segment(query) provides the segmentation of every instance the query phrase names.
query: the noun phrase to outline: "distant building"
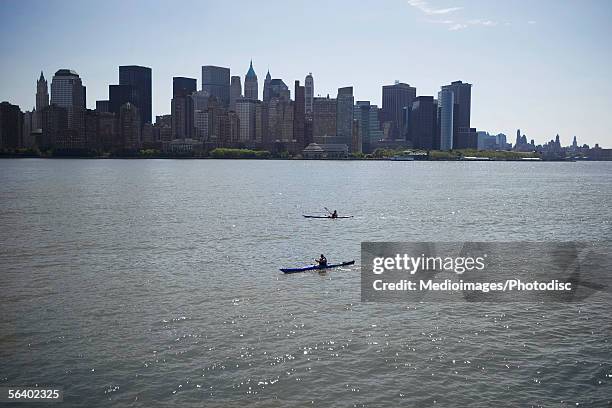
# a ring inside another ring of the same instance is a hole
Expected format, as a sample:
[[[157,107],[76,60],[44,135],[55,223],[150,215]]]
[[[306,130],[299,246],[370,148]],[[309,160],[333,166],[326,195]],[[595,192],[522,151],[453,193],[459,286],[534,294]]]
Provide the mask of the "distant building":
[[[97,100],[96,103],[96,108],[95,110],[100,113],[104,113],[111,112],[110,107],[110,100]]]
[[[60,69],[55,74],[52,80],[51,89],[51,104],[69,109],[74,108],[85,109],[85,89],[79,76],[75,71],[67,69]]]
[[[141,125],[145,123],[152,123],[152,72],[151,68],[142,66],[131,65],[127,66],[119,66],[119,85],[128,85],[132,87],[132,102],[138,109],[141,122]]]
[[[255,140],[256,112],[256,101],[254,100],[244,98],[240,98],[235,102],[236,108],[235,110],[239,121],[239,136],[238,140],[242,142],[249,142]]]
[[[336,135],[339,141],[352,147],[353,131],[353,117],[354,105],[353,86],[340,88],[339,87],[336,102]]]
[[[197,80],[193,78],[179,77],[173,77],[173,97],[171,101],[172,129],[174,139],[193,138],[194,130],[194,112],[192,94],[196,92],[197,84]]]
[[[230,70],[229,68],[214,66],[202,66],[202,90],[206,91],[211,96],[215,96],[223,108],[229,108],[230,96]]]
[[[137,107],[129,102],[120,107],[119,122],[119,134],[121,142],[123,148],[132,150],[133,149],[138,149],[141,145],[141,122]]]
[[[22,126],[21,143],[21,147],[30,148],[35,145],[35,141],[33,138],[33,133],[36,129],[34,126],[34,117],[37,111],[33,110],[34,111],[27,111],[23,113],[22,118],[23,116]]]
[[[336,99],[330,99],[328,94],[327,98],[319,97],[315,97],[313,100],[313,128],[312,133],[314,138],[326,136],[336,136],[336,127],[337,103]]]
[[[40,113],[42,132],[37,143],[42,150],[49,149],[60,145],[63,137],[68,133],[68,109],[54,104],[51,104],[43,109]]]
[[[382,87],[382,106],[383,122],[388,123],[389,129],[389,133],[388,137],[392,139],[401,139],[405,138],[406,128],[406,119],[405,108],[410,107],[416,96],[416,88],[404,83],[397,82],[393,85],[387,85]]]
[[[37,82],[36,105],[33,117],[33,129],[41,129],[41,120],[39,112],[40,112],[49,105],[49,100],[48,85],[47,81],[44,77],[42,70],[40,76]]]
[[[298,145],[299,149],[304,148],[307,144],[305,138],[305,120],[306,122],[305,113],[305,87],[300,85],[300,81],[296,80],[294,84],[294,90],[295,100],[293,106],[294,110],[293,115],[293,139]]]
[[[272,79],[269,83],[269,93],[268,91],[269,100],[273,98],[279,98],[288,101],[290,100],[290,92],[288,87],[282,79]]]
[[[22,126],[23,116],[19,106],[11,104],[7,101],[0,103],[0,148],[9,148],[14,149],[22,146],[22,137],[23,131]]]
[[[242,89],[240,76],[232,76],[230,86],[230,96],[229,109],[235,111],[236,109],[236,101],[242,97]]]
[[[371,105],[369,101],[357,101],[354,108],[354,118],[357,122],[357,126],[359,130],[362,141],[362,151],[366,153],[372,153],[372,145],[376,142],[383,139],[383,132],[380,127],[379,116],[379,110],[377,105]]]
[[[437,148],[437,103],[432,96],[419,96],[414,99],[410,111],[410,133],[413,147],[418,149],[431,150]]]
[[[453,92],[453,107],[454,111],[453,116],[453,148],[459,149],[464,148],[476,148],[476,141],[475,136],[470,129],[471,101],[471,84],[460,81],[455,81],[448,85],[442,86],[442,90],[447,90]]]
[[[263,100],[264,102],[268,102],[271,98],[271,93],[270,95],[271,89],[271,83],[272,79],[269,70],[268,71],[265,78],[263,92]]]
[[[313,109],[314,87],[314,80],[311,72],[305,77],[305,112],[307,117],[312,117]]]
[[[127,85],[109,85],[109,112],[115,113],[118,117],[121,107],[128,102],[135,106],[134,102],[135,96],[134,98],[133,88],[131,85]]]
[[[257,76],[253,68],[252,59],[250,63],[249,69],[245,76],[244,89],[244,97],[248,99],[254,100],[258,100],[258,81]]]
[[[452,150],[453,148],[454,111],[454,93],[449,89],[442,88],[438,95],[438,119],[440,130],[440,136],[439,149],[445,151]]]
[[[267,116],[267,129],[265,141],[269,143],[280,142],[289,142],[293,140],[293,117],[294,110],[292,102],[288,99],[278,97],[274,97],[266,104]]]
[[[348,157],[348,146],[345,144],[324,144],[310,143],[304,150],[303,148],[302,154],[305,159],[343,159]]]

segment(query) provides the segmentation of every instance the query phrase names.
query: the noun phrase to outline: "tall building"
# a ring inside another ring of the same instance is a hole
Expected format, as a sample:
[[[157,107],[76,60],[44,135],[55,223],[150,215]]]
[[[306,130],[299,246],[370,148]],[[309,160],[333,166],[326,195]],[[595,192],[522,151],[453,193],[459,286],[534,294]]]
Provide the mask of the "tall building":
[[[121,108],[123,105],[129,102],[134,105],[134,100],[133,87],[130,85],[109,85],[109,102],[108,104],[109,112],[115,113],[118,116]]]
[[[96,103],[96,108],[95,110],[100,113],[106,113],[111,112],[110,107],[110,100],[97,100]]]
[[[230,70],[229,68],[214,66],[202,66],[202,90],[207,91],[209,95],[216,97],[222,107],[226,108],[229,107],[230,97]]]
[[[236,108],[235,110],[238,116],[239,124],[239,141],[244,142],[250,142],[255,140],[256,112],[256,101],[251,99],[241,98],[235,102]]]
[[[173,97],[171,101],[172,128],[173,138],[178,139],[193,138],[194,132],[194,111],[192,94],[196,92],[197,86],[197,80],[193,78],[179,77],[173,77]]]
[[[138,149],[141,145],[141,122],[138,111],[138,108],[134,105],[128,102],[120,108],[118,129],[122,147],[126,149]]]
[[[293,106],[294,110],[293,115],[293,139],[298,145],[299,149],[306,147],[305,132],[305,87],[300,85],[300,81],[296,80],[294,84],[294,92],[295,100]]]
[[[67,122],[68,126],[68,131],[61,135],[62,137],[61,142],[62,148],[80,148],[85,139],[84,130],[84,123],[86,89],[83,85],[80,77],[75,71],[67,69],[60,69],[55,74],[52,80],[51,87],[51,104],[66,109],[68,118]]]
[[[257,76],[253,68],[252,60],[251,60],[248,72],[245,76],[244,89],[244,97],[248,99],[254,100],[258,100],[258,81]]]
[[[442,86],[443,90],[448,90],[452,92],[454,96],[453,135],[453,148],[466,148],[471,147],[475,148],[473,141],[474,137],[472,134],[470,126],[471,104],[471,84],[460,81],[455,81],[448,85]]]
[[[67,69],[60,69],[55,74],[52,80],[51,89],[51,104],[65,108],[85,108],[85,89],[79,76],[75,71]]]
[[[394,139],[403,139],[406,135],[406,111],[404,108],[411,106],[412,102],[416,96],[416,88],[404,83],[397,82],[393,85],[387,85],[382,87],[382,109],[383,121],[389,128],[389,138]]]
[[[379,110],[377,105],[371,105],[369,101],[357,101],[354,108],[354,118],[357,122],[357,126],[362,143],[362,151],[369,154],[373,150],[372,146],[378,141],[383,139],[383,133],[380,128],[379,115]]]
[[[0,148],[17,148],[22,147],[22,139],[23,131],[22,127],[23,119],[23,115],[18,105],[13,105],[6,101],[1,103],[0,104]]]
[[[119,66],[119,85],[128,85],[132,87],[133,100],[131,101],[138,109],[141,122],[141,125],[145,123],[152,123],[152,72],[151,68],[147,67],[132,65],[127,66]]]
[[[315,97],[313,100],[313,128],[312,133],[314,139],[325,137],[336,137],[336,126],[337,104],[336,99],[330,99],[328,94],[327,98],[319,97]]]
[[[242,97],[242,89],[240,76],[232,76],[230,86],[230,94],[229,109],[235,111],[236,109],[236,101]]]
[[[350,146],[352,146],[353,134],[353,122],[354,104],[353,87],[344,87],[338,89],[336,106],[337,110],[336,117],[336,132],[337,140]]]
[[[41,120],[39,112],[42,112],[43,109],[49,105],[49,100],[48,85],[47,81],[44,77],[42,70],[40,76],[37,82],[36,100],[36,104],[35,111],[33,117],[33,129],[41,129]]]
[[[293,140],[293,103],[288,99],[277,97],[273,97],[267,104],[267,142],[274,142],[278,141],[285,142],[289,142]]]
[[[413,102],[410,111],[410,132],[412,143],[414,148],[429,150],[437,149],[437,103],[432,96],[418,96]]]
[[[288,87],[282,79],[275,79],[270,80],[268,87],[268,96],[269,100],[273,98],[278,98],[283,99],[287,101],[290,100],[290,92]]]
[[[59,146],[62,139],[68,132],[68,109],[54,104],[51,104],[43,109],[40,113],[42,134],[39,143],[39,147],[43,150]]]
[[[271,76],[269,70],[268,71],[265,78],[263,92],[263,101],[266,102],[270,100],[271,98],[270,91],[271,93],[271,80],[272,82]]]
[[[307,117],[312,117],[313,108],[314,88],[314,80],[311,72],[305,77],[305,112]]]
[[[439,149],[446,151],[453,149],[453,137],[455,105],[454,98],[454,93],[449,89],[442,88],[438,95],[438,121],[440,130]]]

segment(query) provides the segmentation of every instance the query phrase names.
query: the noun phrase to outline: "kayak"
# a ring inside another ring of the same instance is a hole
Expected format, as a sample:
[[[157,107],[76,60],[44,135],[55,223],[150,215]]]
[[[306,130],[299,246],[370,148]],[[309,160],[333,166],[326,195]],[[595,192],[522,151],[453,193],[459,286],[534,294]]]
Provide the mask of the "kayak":
[[[352,261],[344,262],[340,264],[329,264],[324,267],[321,267],[317,265],[313,265],[305,267],[299,268],[281,268],[280,270],[286,274],[290,273],[294,273],[307,271],[314,270],[321,270],[338,267],[352,265],[356,262],[353,259]]]
[[[326,216],[308,215],[303,215],[303,217],[308,218],[327,219],[334,219],[334,218],[330,216]],[[345,219],[346,218],[353,218],[353,216],[337,216],[339,217],[334,217],[339,219],[341,218]]]

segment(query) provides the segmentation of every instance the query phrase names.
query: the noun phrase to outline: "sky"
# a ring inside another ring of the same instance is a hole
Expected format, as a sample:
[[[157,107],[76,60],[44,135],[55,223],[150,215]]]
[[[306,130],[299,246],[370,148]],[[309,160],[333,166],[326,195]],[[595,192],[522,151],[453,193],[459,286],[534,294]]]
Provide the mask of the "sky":
[[[227,66],[244,80],[251,58],[259,79],[260,99],[267,69],[274,78],[282,78],[293,92],[294,79],[302,82],[310,71],[314,76],[315,94],[335,96],[339,87],[353,85],[356,98],[381,105],[381,86],[398,80],[416,87],[418,95],[437,95],[441,85],[457,80],[472,83],[472,126],[494,134],[503,132],[514,142],[517,128],[540,144],[558,135],[566,146],[576,134],[579,143],[612,147],[612,135],[609,117],[612,113],[612,1],[606,0],[310,0],[222,1],[188,0],[73,1],[63,0],[0,0],[0,101],[7,100],[29,111],[35,103],[36,80],[42,70],[49,83],[56,70],[65,68],[77,70],[87,88],[87,106],[94,109],[96,100],[108,99],[108,85],[118,83],[118,65],[145,65],[153,69],[153,115],[167,114],[170,110],[173,76],[196,77],[201,88],[201,65]]]

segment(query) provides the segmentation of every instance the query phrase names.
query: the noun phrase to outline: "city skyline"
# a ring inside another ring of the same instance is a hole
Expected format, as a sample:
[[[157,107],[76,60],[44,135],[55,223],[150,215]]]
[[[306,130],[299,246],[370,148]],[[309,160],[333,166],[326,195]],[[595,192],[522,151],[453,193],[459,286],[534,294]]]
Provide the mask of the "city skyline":
[[[172,78],[178,76],[197,78],[201,90],[201,66],[208,65],[230,67],[230,75],[246,76],[251,59],[260,82],[259,93],[261,99],[263,77],[269,68],[273,78],[282,78],[288,86],[312,72],[315,79],[315,96],[335,95],[338,88],[353,86],[355,101],[366,100],[381,107],[382,97],[381,88],[398,80],[417,88],[417,96],[437,96],[440,86],[458,80],[473,84],[472,126],[511,137],[518,127],[529,137],[544,143],[559,133],[563,144],[569,144],[575,135],[584,143],[611,146],[612,140],[605,119],[612,106],[612,87],[605,77],[611,66],[609,46],[604,42],[611,30],[604,22],[611,14],[611,6],[605,2],[595,1],[579,5],[569,2],[522,3],[511,7],[483,2],[406,0],[384,2],[376,8],[366,5],[355,8],[347,7],[353,3],[340,1],[325,8],[325,16],[318,13],[323,4],[313,1],[288,6],[272,3],[255,5],[238,1],[241,13],[229,14],[220,2],[186,2],[170,16],[172,5],[160,3],[144,9],[144,3],[137,2],[123,8],[104,38],[98,33],[110,11],[94,9],[91,5],[63,1],[51,5],[35,1],[2,3],[2,48],[6,57],[0,72],[0,97],[29,111],[35,104],[35,81],[43,70],[48,80],[57,69],[65,68],[77,70],[87,90],[87,107],[94,108],[96,100],[108,99],[108,84],[119,84],[117,66],[142,65],[153,69],[153,116],[171,113]],[[260,21],[263,14],[276,23],[275,29],[259,23],[258,34],[243,42],[230,28],[247,20],[247,15]],[[56,36],[43,36],[41,27],[24,22],[39,16],[59,30]],[[348,34],[362,34],[362,41],[344,42],[341,48],[333,38],[343,26]],[[178,23],[178,16],[185,18],[185,33],[179,36],[155,23]],[[37,38],[26,47],[15,47],[10,38]],[[233,23],[225,26],[216,16],[230,15]],[[428,41],[407,41],[407,32]],[[361,50],[367,58],[355,58],[355,50]],[[73,25],[60,24],[73,17]],[[304,14],[292,19],[291,11]],[[202,42],[192,40],[197,33]],[[189,37],[184,45],[177,41]],[[199,18],[208,24],[197,24]],[[384,33],[396,35],[382,38]]]

